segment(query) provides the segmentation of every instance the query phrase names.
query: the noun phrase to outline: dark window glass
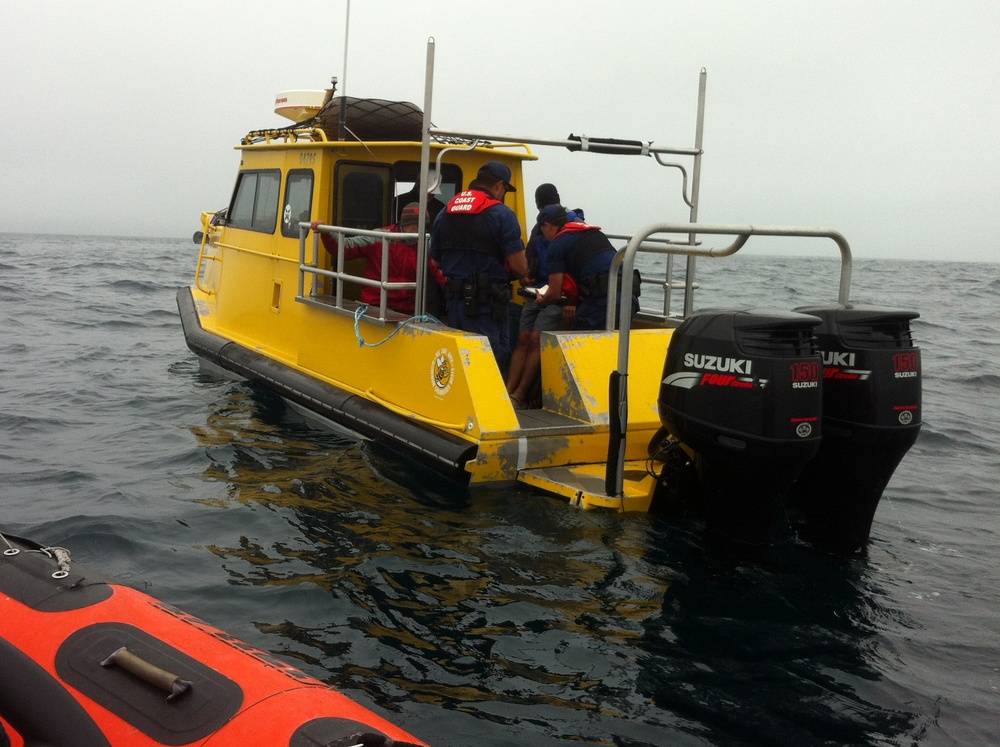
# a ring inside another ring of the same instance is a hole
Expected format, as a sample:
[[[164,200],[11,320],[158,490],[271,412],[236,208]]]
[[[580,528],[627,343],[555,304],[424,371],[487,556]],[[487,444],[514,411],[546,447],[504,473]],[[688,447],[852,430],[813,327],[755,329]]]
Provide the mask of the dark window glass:
[[[252,230],[268,233],[274,233],[278,211],[280,184],[280,172],[264,172],[259,175]]]
[[[313,191],[313,171],[300,171],[296,170],[288,173],[285,190],[285,199],[282,211],[282,217],[281,230],[283,235],[291,237],[298,237],[298,222],[309,221],[311,212],[311,203]]]
[[[389,167],[376,164],[364,165],[342,163],[338,168],[338,184],[336,208],[338,224],[350,228],[359,228],[369,230],[377,229],[390,223],[390,207],[389,192],[390,176]]]
[[[258,172],[248,171],[240,174],[227,220],[227,224],[232,227],[270,233],[274,232],[277,215],[281,173],[277,171]]]
[[[227,215],[227,224],[232,227],[249,229],[253,221],[253,209],[255,200],[258,174],[253,172],[240,173],[232,205]]]

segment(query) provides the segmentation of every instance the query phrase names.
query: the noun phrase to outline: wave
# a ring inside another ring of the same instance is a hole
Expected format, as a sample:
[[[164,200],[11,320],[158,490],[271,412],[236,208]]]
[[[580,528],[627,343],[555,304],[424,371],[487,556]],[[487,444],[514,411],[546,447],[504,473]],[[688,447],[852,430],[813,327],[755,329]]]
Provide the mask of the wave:
[[[121,292],[125,293],[136,292],[151,294],[157,294],[164,288],[160,284],[148,281],[140,281],[132,279],[126,279],[124,280],[116,280],[107,284],[105,287],[115,292]]]

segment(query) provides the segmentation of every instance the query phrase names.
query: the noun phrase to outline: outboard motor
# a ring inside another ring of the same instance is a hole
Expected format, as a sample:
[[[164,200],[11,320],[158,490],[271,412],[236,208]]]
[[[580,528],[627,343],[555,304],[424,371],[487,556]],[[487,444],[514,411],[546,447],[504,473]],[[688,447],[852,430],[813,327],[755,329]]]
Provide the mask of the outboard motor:
[[[766,545],[773,520],[790,486],[818,450],[821,436],[821,362],[812,333],[819,319],[800,313],[766,310],[705,310],[689,316],[674,332],[668,350],[658,401],[660,419],[667,428],[695,457],[701,503],[709,529],[735,549]]]
[[[804,536],[815,544],[837,552],[850,553],[866,546],[877,504],[898,463],[916,440],[921,424],[920,350],[912,342],[910,322],[919,316],[917,312],[868,306],[834,305],[799,308],[795,311],[817,317],[822,321],[815,333],[823,361],[823,430],[820,451],[794,486],[792,500],[805,516]]]

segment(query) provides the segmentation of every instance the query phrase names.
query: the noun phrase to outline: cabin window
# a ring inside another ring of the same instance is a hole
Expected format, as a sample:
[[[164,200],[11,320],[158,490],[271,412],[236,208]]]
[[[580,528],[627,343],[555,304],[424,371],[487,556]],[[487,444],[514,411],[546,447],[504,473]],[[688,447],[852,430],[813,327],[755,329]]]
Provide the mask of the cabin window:
[[[299,233],[298,222],[306,222],[310,220],[314,178],[312,170],[290,170],[286,178],[285,197],[282,212],[281,232],[285,236],[298,238]]]
[[[410,202],[418,202],[420,165],[420,161],[398,161],[393,164],[394,192],[393,214],[396,222],[401,215],[403,207]],[[432,195],[428,206],[431,220],[462,188],[463,180],[462,170],[456,165],[446,163],[441,166],[441,183]],[[432,162],[430,179],[433,183],[435,166]]]
[[[373,230],[386,226],[390,223],[389,207],[390,169],[387,165],[375,164],[354,164],[341,162],[338,166],[337,174],[338,184],[335,207],[336,224],[349,228]]]
[[[227,224],[232,227],[268,233],[274,233],[278,210],[278,201],[280,189],[280,171],[248,171],[240,173],[233,199],[227,218]]]

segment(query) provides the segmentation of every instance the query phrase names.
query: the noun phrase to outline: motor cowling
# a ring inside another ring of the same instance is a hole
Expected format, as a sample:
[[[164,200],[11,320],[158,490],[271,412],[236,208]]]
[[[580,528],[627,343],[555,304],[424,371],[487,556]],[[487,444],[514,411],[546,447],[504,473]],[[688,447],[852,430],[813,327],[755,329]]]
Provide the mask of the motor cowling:
[[[803,306],[795,311],[819,318],[816,335],[823,362],[823,435],[821,448],[793,487],[792,500],[804,516],[803,534],[813,543],[838,552],[854,552],[866,545],[878,502],[896,467],[917,438],[921,423],[920,349],[913,344],[910,323],[920,315],[913,311],[858,305]]]
[[[674,332],[668,348],[658,400],[660,420],[676,439],[695,454],[699,489],[698,502],[703,508],[708,528],[741,545],[765,545],[774,518],[789,488],[819,448],[822,420],[821,360],[812,333],[821,320],[807,314],[763,309],[744,310],[726,309],[700,311],[688,317]]]

